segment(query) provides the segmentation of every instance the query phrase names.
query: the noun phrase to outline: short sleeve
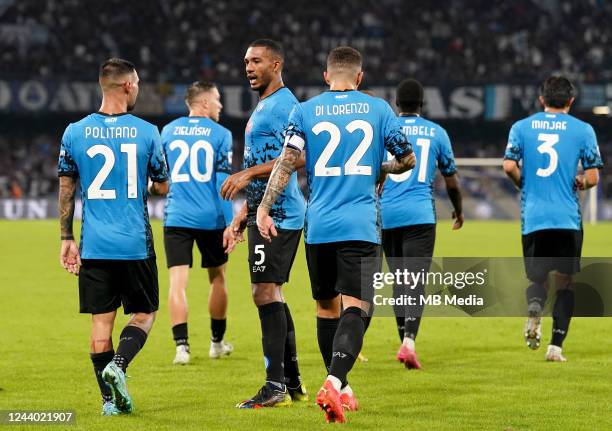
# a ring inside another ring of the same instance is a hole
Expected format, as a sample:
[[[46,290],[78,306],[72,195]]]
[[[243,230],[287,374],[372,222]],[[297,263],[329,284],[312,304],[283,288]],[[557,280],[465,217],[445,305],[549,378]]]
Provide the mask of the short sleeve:
[[[167,125],[162,129],[161,136],[161,144],[163,152],[167,154],[168,150],[168,134],[170,133],[169,129],[170,129],[169,125]]]
[[[585,132],[585,138],[581,150],[580,157],[583,169],[603,168],[603,161],[601,157],[595,133],[593,127],[587,124]]]
[[[505,152],[504,157],[505,160],[513,160],[519,162],[523,157],[523,144],[521,139],[519,127],[518,123],[515,123],[512,127],[509,133],[508,141]]]
[[[305,147],[305,136],[303,120],[303,111],[301,105],[298,104],[294,107],[289,116],[289,120],[285,131],[284,146],[295,149],[299,151],[303,151]]]
[[[230,131],[226,130],[222,141],[220,145],[217,153],[216,164],[216,173],[222,173],[231,174],[232,164],[232,136]]]
[[[152,149],[149,161],[148,174],[153,182],[164,182],[168,180],[168,173],[166,161],[162,146],[160,134],[157,127],[153,126],[152,137]]]
[[[284,141],[284,133],[288,123],[290,115],[293,109],[298,103],[296,102],[295,104],[287,103],[277,103],[272,111],[273,115],[272,132],[275,138],[278,142],[281,147]]]
[[[216,165],[216,188],[219,198],[221,194],[221,189],[224,182],[231,173],[232,163],[232,136],[230,130],[226,130],[222,141],[218,149],[215,165]],[[233,218],[233,210],[232,201],[228,201],[223,199],[220,199],[221,206],[224,216],[226,227],[230,224]]]
[[[412,146],[407,137],[402,131],[400,123],[397,117],[390,106],[385,101],[385,109],[383,112],[383,123],[382,121],[384,143],[385,149],[399,160],[412,153],[413,149]]]
[[[440,151],[438,155],[437,164],[438,162],[438,168],[443,176],[448,177],[454,175],[456,172],[456,166],[451,144],[447,132],[443,129],[440,128],[438,137],[440,145]]]
[[[65,176],[78,177],[78,168],[74,160],[73,156],[71,126],[73,125],[69,125],[66,129],[64,133],[61,141],[58,165],[58,176]]]

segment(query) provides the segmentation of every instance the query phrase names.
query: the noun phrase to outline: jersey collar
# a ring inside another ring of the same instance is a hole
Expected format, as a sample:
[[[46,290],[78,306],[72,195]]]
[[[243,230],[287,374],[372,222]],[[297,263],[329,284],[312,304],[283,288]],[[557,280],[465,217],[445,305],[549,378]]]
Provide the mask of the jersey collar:
[[[99,111],[97,111],[96,114],[97,114],[108,117],[115,117],[120,116],[127,115],[130,113],[128,112],[121,113],[117,114],[110,114]]]

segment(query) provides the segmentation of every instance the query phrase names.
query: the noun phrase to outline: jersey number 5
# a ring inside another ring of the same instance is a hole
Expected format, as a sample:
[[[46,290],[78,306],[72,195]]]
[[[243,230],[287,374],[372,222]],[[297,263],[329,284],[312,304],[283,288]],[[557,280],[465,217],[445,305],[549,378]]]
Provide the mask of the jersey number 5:
[[[369,122],[362,120],[353,120],[346,126],[346,130],[350,133],[360,130],[364,133],[364,137],[354,152],[344,164],[344,175],[372,175],[372,167],[358,164],[372,143],[373,135],[373,128]],[[316,124],[312,129],[314,134],[318,135],[322,132],[328,132],[330,136],[330,140],[324,148],[315,165],[314,172],[314,176],[338,176],[342,175],[342,168],[337,166],[328,167],[327,164],[340,143],[341,135],[340,129],[334,124],[330,122],[324,121]]]
[[[102,185],[106,180],[114,166],[115,162],[115,155],[112,149],[106,145],[96,144],[89,148],[86,153],[91,159],[98,155],[104,156],[104,164],[90,185],[87,190],[87,198],[92,200],[95,199],[116,199],[116,189],[102,189]],[[137,172],[137,148],[136,144],[121,144],[120,151],[127,154],[127,197],[131,199],[137,198],[138,183]]]
[[[553,146],[559,142],[559,134],[552,134],[540,133],[538,136],[538,140],[544,142],[536,148],[541,154],[548,154],[550,158],[550,162],[548,167],[544,168],[538,168],[536,174],[541,177],[547,177],[553,174],[557,168],[558,162],[558,154]]]

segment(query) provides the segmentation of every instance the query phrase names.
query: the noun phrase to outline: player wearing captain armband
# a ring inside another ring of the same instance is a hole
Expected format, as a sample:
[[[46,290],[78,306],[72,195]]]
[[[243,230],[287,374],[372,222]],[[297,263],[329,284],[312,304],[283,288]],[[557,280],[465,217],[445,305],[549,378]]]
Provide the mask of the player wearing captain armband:
[[[257,212],[257,226],[262,237],[272,243],[279,240],[276,223],[270,211],[287,186],[299,163],[302,151],[306,152],[306,171],[310,191],[306,216],[306,251],[312,294],[317,303],[317,327],[319,346],[329,375],[317,395],[316,402],[324,412],[328,422],[345,422],[344,410],[357,410],[358,404],[347,379],[362,346],[366,319],[373,297],[372,274],[380,269],[380,236],[377,186],[385,173],[399,174],[413,167],[415,161],[411,146],[402,132],[394,112],[386,102],[358,91],[363,76],[361,53],[350,47],[339,47],[330,52],[324,77],[330,89],[322,94],[296,106],[291,113],[285,137],[285,147],[275,166]],[[386,150],[395,157],[386,161]],[[361,273],[369,283],[363,287]]]

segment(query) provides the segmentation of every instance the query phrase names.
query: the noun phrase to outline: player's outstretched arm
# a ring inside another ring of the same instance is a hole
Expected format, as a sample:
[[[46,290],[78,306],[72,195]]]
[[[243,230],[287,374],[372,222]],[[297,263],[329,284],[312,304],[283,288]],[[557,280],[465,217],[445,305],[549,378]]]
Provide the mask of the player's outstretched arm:
[[[253,166],[231,175],[225,180],[221,187],[220,192],[223,199],[230,200],[234,199],[238,192],[248,186],[248,185],[253,179],[260,178],[267,178],[270,174],[274,166],[276,159],[265,163]]]
[[[225,180],[221,188],[220,193],[224,200],[233,200],[239,191],[243,189],[254,179],[269,178],[269,176],[280,157],[262,164],[253,166],[230,176]],[[305,157],[300,157],[296,164],[296,170],[305,167]]]
[[[78,275],[79,269],[81,263],[78,245],[76,243],[73,233],[73,221],[75,205],[76,179],[70,176],[60,176],[59,199],[59,212],[61,236],[60,264],[69,272]]]
[[[273,220],[269,215],[269,211],[289,182],[291,176],[296,170],[300,159],[301,151],[287,146],[285,146],[273,169],[266,188],[265,193],[258,208],[257,215],[257,226],[262,236],[269,241],[271,240],[270,235],[275,236],[277,235]]]
[[[407,171],[411,169],[415,166],[416,162],[416,158],[414,152],[412,152],[400,159],[394,158],[391,159],[382,163],[381,168],[382,173],[387,174],[400,174]]]
[[[452,228],[454,230],[460,229],[463,225],[464,221],[462,210],[462,196],[457,175],[454,174],[449,176],[444,176],[445,184],[448,195],[451,202],[453,206],[453,210],[452,217],[455,221]]]
[[[503,162],[503,168],[505,173],[512,181],[519,190],[521,186],[521,171],[519,167],[517,161],[509,159],[505,159]]]

